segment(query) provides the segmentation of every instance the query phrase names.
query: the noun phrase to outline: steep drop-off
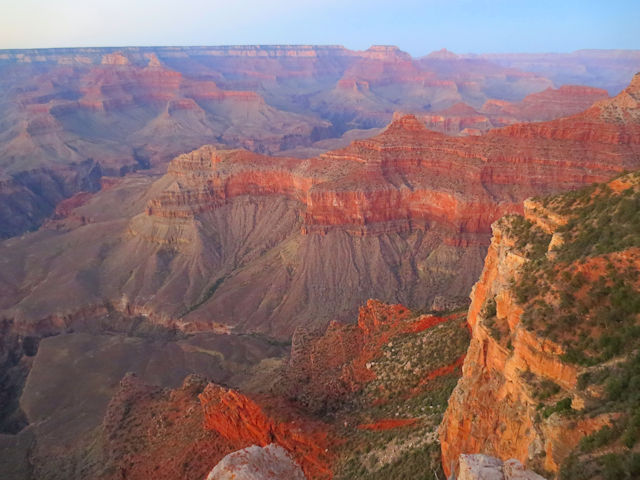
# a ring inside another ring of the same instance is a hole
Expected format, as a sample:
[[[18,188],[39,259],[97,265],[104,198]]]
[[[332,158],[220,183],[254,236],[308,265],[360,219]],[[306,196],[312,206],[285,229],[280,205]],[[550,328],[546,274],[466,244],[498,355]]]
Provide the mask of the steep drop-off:
[[[638,356],[637,349],[640,344],[640,229],[638,213],[640,197],[640,174],[634,173],[603,184],[555,197],[530,200],[525,203],[525,217],[515,216],[505,217],[494,224],[492,241],[480,279],[474,287],[468,317],[473,336],[463,369],[463,376],[453,393],[440,432],[444,468],[447,472],[460,453],[485,453],[504,459],[515,458],[550,477],[571,478],[635,478],[639,473],[636,445],[639,438]]]

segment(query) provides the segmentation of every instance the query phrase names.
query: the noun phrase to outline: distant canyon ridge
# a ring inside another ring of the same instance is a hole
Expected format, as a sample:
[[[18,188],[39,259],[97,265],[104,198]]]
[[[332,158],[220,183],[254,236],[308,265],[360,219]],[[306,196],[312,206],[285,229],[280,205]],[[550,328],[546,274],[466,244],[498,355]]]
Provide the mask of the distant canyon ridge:
[[[81,191],[96,192],[101,186],[100,178],[145,169],[163,173],[169,160],[208,143],[260,153],[307,157],[347,145],[354,139],[372,136],[392,121],[394,113],[413,113],[431,129],[454,135],[478,135],[493,128],[524,121],[545,121],[582,111],[597,100],[619,93],[640,68],[640,52],[587,50],[563,54],[460,55],[444,50],[417,59],[393,46],[375,46],[365,51],[352,51],[340,46],[230,46],[206,47],[89,48],[0,51],[0,238],[15,236],[39,227],[61,201]]]
[[[270,418],[252,398],[279,402],[277,392],[310,411],[347,407],[362,386],[366,408],[357,419],[334,417],[336,427],[361,439],[388,428],[417,428],[428,442],[431,465],[440,465],[435,433],[471,334],[472,344],[463,380],[468,385],[487,385],[478,365],[500,365],[512,347],[489,339],[480,310],[514,266],[494,260],[513,245],[491,241],[491,225],[504,214],[523,213],[523,200],[606,181],[640,164],[640,51],[580,51],[568,54],[460,55],[444,50],[416,59],[394,47],[378,46],[356,52],[337,46],[229,46],[71,49],[0,51],[0,468],[7,478],[85,478],[89,472],[103,472],[95,478],[174,478],[178,468],[189,478],[198,478],[231,451],[276,440],[293,455],[309,478],[330,478],[324,426],[311,435],[290,435],[296,419]],[[501,447],[500,439],[470,437],[464,423],[477,409],[458,388],[441,434],[446,470],[463,443]],[[472,286],[484,270],[469,319],[480,326],[469,333],[462,319]],[[515,359],[526,359],[527,345],[514,338]],[[526,444],[509,445],[511,454],[525,462]],[[405,399],[425,394],[409,418]],[[496,297],[496,320],[503,321],[506,302]],[[521,408],[534,408],[521,381]],[[484,415],[480,427],[495,433],[493,417]],[[406,392],[384,407],[399,384]],[[211,385],[191,372],[238,390]],[[427,444],[405,437],[412,450]],[[553,468],[564,454],[553,453]],[[551,448],[563,444],[549,435]],[[343,473],[360,464],[342,464]],[[433,316],[425,312],[458,312]]]
[[[222,49],[134,49],[82,57],[84,50],[53,52],[39,64],[37,54],[24,68],[46,69],[33,91],[25,87],[13,94],[24,99],[20,111],[35,118],[12,126],[25,129],[7,143],[24,157],[2,156],[15,172],[30,162],[42,165],[7,179],[5,210],[14,220],[32,199],[64,189],[66,179],[84,191],[58,203],[52,217],[36,233],[5,241],[1,247],[5,265],[0,277],[2,315],[28,333],[57,332],[86,314],[114,310],[129,315],[143,315],[160,324],[185,331],[256,332],[287,339],[299,325],[322,327],[332,320],[350,320],[368,298],[402,303],[413,309],[444,309],[463,305],[480,272],[489,241],[491,223],[507,213],[521,213],[523,199],[579,187],[640,167],[639,76],[614,98],[594,87],[552,87],[550,79],[482,59],[460,57],[441,51],[417,61],[394,47],[374,47],[362,53],[335,47],[230,47]],[[441,115],[464,113],[480,102],[498,128],[465,128],[451,135],[431,130],[435,105],[445,108]],[[119,163],[127,158],[108,147],[129,148],[119,136],[126,130],[136,145],[137,167]],[[105,148],[108,159],[69,160],[86,146]],[[210,142],[164,163],[172,149],[186,149],[186,142]],[[487,99],[497,81],[512,100]],[[214,125],[222,125],[239,135],[213,137]],[[338,139],[329,136],[346,125],[373,129],[350,129]],[[553,120],[515,123],[517,118],[559,117]],[[63,80],[74,83],[76,90],[60,93]],[[13,65],[19,72],[26,61],[12,54]],[[134,122],[147,119],[146,127],[135,131]],[[278,147],[265,140],[283,134]],[[326,139],[311,142],[322,131]],[[190,76],[171,69],[181,66]]]

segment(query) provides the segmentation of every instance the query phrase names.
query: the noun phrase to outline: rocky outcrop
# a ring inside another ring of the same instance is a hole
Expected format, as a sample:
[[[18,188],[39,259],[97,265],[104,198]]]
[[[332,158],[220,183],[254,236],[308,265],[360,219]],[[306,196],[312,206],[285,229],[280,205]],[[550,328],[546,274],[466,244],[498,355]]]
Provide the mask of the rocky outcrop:
[[[459,458],[458,473],[457,480],[544,480],[543,477],[529,470],[525,470],[520,462],[514,459],[503,462],[496,458],[483,455],[470,455],[462,454]]]
[[[299,464],[307,477],[311,479],[332,478],[328,454],[329,440],[326,426],[311,422],[289,421],[278,421],[266,415],[261,407],[252,400],[240,393],[210,383],[200,395],[200,399],[205,417],[204,421],[207,429],[216,432],[231,442],[265,447],[271,443],[275,443],[286,450]]]
[[[530,375],[560,386],[567,392],[576,392],[578,370],[560,359],[564,351],[562,347],[548,338],[541,337],[523,327],[521,321],[523,310],[518,306],[511,285],[519,280],[520,269],[527,259],[515,246],[517,239],[509,235],[507,219],[494,224],[494,233],[481,277],[472,290],[472,301],[468,315],[468,322],[473,331],[472,341],[463,367],[463,377],[452,394],[440,432],[444,469],[449,474],[449,463],[461,453],[484,453],[502,458],[514,458],[526,464],[542,461],[537,467],[556,471],[562,458],[554,457],[553,452],[557,449],[565,449],[567,439],[548,435],[553,431],[576,431],[573,444],[582,436],[608,423],[610,418],[595,418],[569,428],[571,421],[556,417],[542,423],[538,420],[535,391],[524,378]],[[496,313],[487,312],[487,306],[491,302]]]
[[[288,393],[313,411],[330,411],[340,407],[368,381],[376,377],[369,364],[373,359],[381,355],[381,347],[395,336],[412,331],[423,330],[442,322],[446,319],[429,315],[414,322],[409,321],[412,317],[411,311],[402,305],[390,305],[374,300],[369,300],[366,305],[360,308],[357,324],[353,325],[331,322],[324,331],[313,331],[301,326],[293,333],[291,355],[287,371]]]
[[[182,386],[174,390],[163,389],[146,384],[130,373],[123,378],[116,393],[110,402],[102,424],[103,466],[100,478],[115,479],[121,478],[141,479],[153,476],[166,479],[175,478],[176,474],[189,478],[205,478],[212,464],[244,445],[203,429],[203,412],[198,401],[198,396],[207,383],[201,378],[191,375],[185,379]],[[87,464],[85,468],[100,472],[100,468]]]
[[[229,454],[220,461],[207,476],[207,480],[279,480],[283,479],[304,480],[305,476],[300,468],[283,448],[275,444],[270,444],[264,447],[252,446]]]
[[[360,310],[357,324],[346,325],[335,322],[330,323],[324,332],[301,327],[295,330],[292,340],[291,355],[285,376],[285,394],[309,410],[321,414],[328,414],[345,408],[356,400],[380,405],[388,402],[391,395],[400,395],[398,386],[390,388],[387,382],[390,372],[384,371],[379,378],[375,365],[382,364],[390,358],[389,347],[403,339],[436,332],[445,325],[456,324],[456,315],[439,316],[428,314],[416,315],[402,305],[390,305],[371,299]],[[394,380],[407,375],[411,379],[401,386],[405,396],[412,397],[424,392],[434,380],[454,374],[459,371],[464,359],[464,340],[462,349],[457,349],[456,342],[451,340],[452,351],[441,351],[439,358],[431,358],[422,364],[409,351],[398,354],[395,360],[401,366],[394,366],[402,372],[396,372]],[[384,430],[413,424],[416,419],[396,419],[360,424],[361,429]],[[457,332],[451,327],[456,338],[462,339],[466,337],[466,332]]]
[[[638,175],[630,174],[610,183],[572,194],[526,202],[525,219],[518,216],[505,217],[493,225],[493,237],[480,278],[472,290],[467,322],[474,332],[463,368],[463,375],[452,395],[440,431],[443,467],[448,474],[453,461],[462,453],[481,453],[503,458],[515,458],[530,468],[556,475],[570,456],[577,454],[580,440],[602,429],[611,429],[625,417],[625,407],[612,407],[600,386],[588,387],[590,375],[603,371],[602,363],[612,358],[623,364],[632,354],[635,344],[633,338],[619,339],[616,349],[603,353],[599,346],[588,347],[580,340],[592,336],[597,339],[615,335],[617,331],[596,323],[617,300],[614,286],[599,293],[597,286],[627,282],[628,296],[638,292],[636,248],[638,241],[625,233],[634,219],[613,214],[638,194]],[[585,233],[596,220],[603,228],[612,221],[623,241],[610,245]],[[620,324],[637,325],[637,306],[626,312],[614,313]],[[613,274],[616,270],[630,272],[624,281]],[[605,345],[607,341],[595,340],[593,345]],[[602,268],[604,263],[610,264],[609,271]]]

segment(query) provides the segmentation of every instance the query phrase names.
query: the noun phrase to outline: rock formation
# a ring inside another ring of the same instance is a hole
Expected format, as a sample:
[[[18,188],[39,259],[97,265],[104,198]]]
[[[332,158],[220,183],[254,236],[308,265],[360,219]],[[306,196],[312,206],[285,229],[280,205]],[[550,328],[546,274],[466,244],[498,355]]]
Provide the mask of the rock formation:
[[[496,130],[485,136],[467,139],[451,139],[430,131],[412,115],[398,118],[380,135],[306,161],[284,158],[276,159],[240,151],[218,151],[212,146],[175,158],[169,168],[166,190],[149,204],[146,215],[164,217],[191,217],[204,210],[217,208],[236,195],[284,195],[305,205],[304,232],[325,231],[335,225],[360,234],[393,230],[409,230],[415,225],[438,223],[459,234],[488,232],[488,225],[501,213],[519,210],[513,198],[541,192],[541,177],[545,177],[546,191],[571,188],[583,183],[606,179],[616,172],[635,165],[640,142],[639,75],[630,86],[614,99],[602,101],[581,114],[547,123],[523,124]],[[520,167],[523,160],[535,174],[534,178],[522,175]],[[610,158],[613,151],[622,158],[612,162]],[[464,181],[462,189],[457,185],[461,174]],[[580,141],[580,146],[568,141]]]
[[[274,46],[98,48],[10,51],[0,51],[1,91],[6,99],[0,106],[0,195],[6,197],[7,213],[0,212],[0,237],[14,236],[39,226],[61,200],[87,188],[90,179],[81,164],[90,158],[106,175],[118,175],[163,164],[177,154],[214,142],[264,153],[310,146],[329,137],[335,138],[352,129],[382,127],[390,122],[394,111],[429,113],[464,102],[478,109],[488,100],[515,101],[553,86],[550,80],[534,73],[499,66],[489,61],[452,55],[434,55],[417,60],[395,47],[375,46],[361,53],[338,46]],[[552,102],[549,115],[568,114],[569,110],[556,108],[557,102]],[[598,61],[602,76],[612,68],[601,62],[609,57],[606,53]],[[458,121],[447,121],[449,131]],[[581,83],[579,74],[571,83]]]
[[[604,444],[616,459],[616,468],[633,472],[629,450],[638,438],[627,426],[635,414],[633,401],[615,389],[616,379],[603,386],[607,374],[619,375],[628,383],[634,363],[637,334],[631,332],[623,340],[619,331],[636,332],[640,305],[636,300],[639,290],[638,275],[637,197],[640,190],[637,173],[625,176],[606,184],[556,197],[525,201],[525,218],[517,216],[505,217],[494,224],[492,241],[480,279],[474,287],[468,317],[473,336],[463,368],[463,376],[452,395],[440,431],[444,469],[448,474],[451,463],[461,453],[483,453],[502,458],[515,458],[531,468],[554,475],[561,469],[570,478],[588,478],[605,465],[596,452]],[[605,367],[610,360],[620,367]]]
[[[331,478],[330,460],[328,450],[330,443],[326,425],[305,420],[279,421],[266,415],[261,407],[241,393],[210,383],[201,394],[200,399],[205,417],[204,421],[207,429],[218,433],[231,442],[265,447],[273,442],[286,450],[299,464],[307,477],[312,479]],[[281,408],[280,415],[285,412]]]
[[[503,463],[501,460],[484,455],[470,455],[462,454],[459,458],[458,475],[456,480],[544,480],[544,478],[529,470],[525,470],[520,462],[514,459],[509,460]]]
[[[322,334],[300,326],[294,333],[292,340],[291,354],[287,373],[288,393],[312,411],[326,412],[334,410],[349,402],[356,392],[362,389],[365,384],[377,378],[370,363],[382,355],[382,347],[396,336],[411,333],[418,333],[452,319],[431,315],[413,316],[410,310],[401,305],[387,305],[375,300],[369,300],[366,305],[360,308],[357,324],[346,325],[335,322],[330,323]],[[437,367],[427,375],[437,372]]]
[[[488,100],[477,110],[464,103],[458,103],[448,108],[431,113],[418,115],[430,129],[451,135],[478,135],[485,133],[491,129],[517,123],[547,121],[580,113],[590,107],[596,102],[608,98],[608,94],[605,90],[589,87],[570,85],[564,85],[557,89],[549,88],[541,92],[528,95],[520,101],[516,102],[493,99]]]
[[[305,476],[300,468],[283,448],[274,444],[270,444],[265,447],[252,446],[229,454],[220,461],[207,476],[207,480],[279,480],[283,479],[304,480]]]
[[[522,211],[521,201],[530,196],[551,193],[610,178],[618,172],[638,166],[639,136],[637,78],[624,92],[577,115],[553,121],[508,126],[477,137],[452,137],[430,131],[414,116],[399,117],[379,135],[309,159],[272,157],[252,152],[206,146],[173,159],[166,175],[140,193],[140,182],[150,182],[147,177],[135,177],[77,207],[72,214],[39,233],[3,245],[8,263],[0,274],[0,284],[13,293],[2,298],[3,314],[25,326],[71,317],[87,307],[111,308],[134,314],[144,314],[169,327],[190,331],[209,329],[231,332],[259,331],[284,338],[300,324],[321,328],[332,320],[354,319],[358,306],[372,297],[417,309],[430,308],[438,297],[465,297],[480,270],[492,222],[504,214]],[[51,260],[51,269],[59,274],[47,276],[22,268],[21,254],[45,255],[54,238],[63,253]],[[76,237],[84,238],[76,251],[66,251],[63,246]],[[99,208],[102,200],[115,209]],[[116,205],[129,205],[121,212]]]

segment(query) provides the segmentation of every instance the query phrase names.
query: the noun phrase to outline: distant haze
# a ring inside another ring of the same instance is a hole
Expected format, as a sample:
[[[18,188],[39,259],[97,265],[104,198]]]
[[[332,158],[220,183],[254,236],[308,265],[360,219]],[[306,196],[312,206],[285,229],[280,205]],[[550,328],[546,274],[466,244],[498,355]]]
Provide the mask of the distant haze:
[[[365,49],[373,44],[393,44],[417,57],[444,47],[458,53],[513,52],[566,52],[584,48],[640,49],[640,3],[636,0],[612,0],[607,2],[588,0],[549,1],[491,0],[296,0],[185,0],[181,1],[149,0],[4,0],[0,12],[0,49],[90,46],[163,45],[292,44],[341,44],[352,49]]]

